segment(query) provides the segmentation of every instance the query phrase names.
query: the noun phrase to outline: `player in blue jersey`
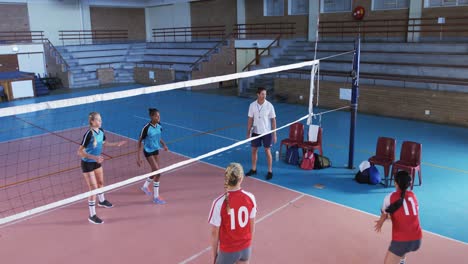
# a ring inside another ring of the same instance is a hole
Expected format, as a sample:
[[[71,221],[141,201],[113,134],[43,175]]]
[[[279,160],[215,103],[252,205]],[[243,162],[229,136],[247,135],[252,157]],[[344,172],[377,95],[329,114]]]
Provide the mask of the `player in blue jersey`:
[[[138,166],[142,166],[143,162],[141,158],[142,151],[147,160],[152,170],[152,171],[156,171],[160,168],[159,163],[159,150],[163,148],[166,151],[168,151],[168,147],[162,139],[161,136],[162,131],[162,127],[160,123],[160,115],[159,110],[153,108],[149,109],[150,122],[145,125],[142,130],[140,136],[138,143],[137,160]],[[159,190],[160,184],[159,182],[161,174],[157,174],[148,178],[141,189],[146,195],[151,195],[149,188],[149,184],[153,181],[153,202],[157,204],[163,204],[167,203],[159,196]]]
[[[104,160],[103,156],[101,155],[103,146],[123,146],[127,141],[121,141],[113,143],[107,142],[104,131],[101,127],[102,121],[100,114],[96,112],[91,112],[88,117],[90,126],[84,136],[78,151],[78,154],[81,158],[81,166],[84,177],[90,190],[93,190],[104,186],[104,178],[103,169],[101,165]],[[88,221],[94,224],[100,224],[104,223],[96,214],[95,205],[96,195],[91,195],[88,200],[89,210],[90,215]],[[98,205],[102,207],[109,208],[114,207],[109,201],[105,199],[104,194],[100,193],[98,196],[99,200]]]

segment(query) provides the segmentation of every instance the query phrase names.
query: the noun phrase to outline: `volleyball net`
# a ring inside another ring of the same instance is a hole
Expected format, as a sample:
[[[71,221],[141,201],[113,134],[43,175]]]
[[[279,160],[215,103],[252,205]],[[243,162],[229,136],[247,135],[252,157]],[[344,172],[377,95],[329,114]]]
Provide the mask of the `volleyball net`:
[[[232,81],[238,84],[242,83],[253,86],[253,80],[260,76],[268,76],[272,78],[293,74],[293,70],[301,69],[308,72],[309,85],[303,91],[303,100],[308,101],[307,107],[289,106],[284,113],[277,110],[278,121],[277,128],[268,133],[278,133],[278,141],[288,136],[290,125],[299,122],[308,125],[314,124],[316,118],[330,112],[350,108],[349,104],[327,112],[316,112],[314,105],[319,97],[318,88],[321,59],[238,73],[167,84],[58,100],[0,108],[0,226],[9,223],[76,202],[86,199],[91,195],[113,191],[144,180],[150,176],[161,174],[170,176],[171,172],[186,168],[200,161],[216,164],[224,164],[227,158],[231,162],[250,163],[250,142],[266,134],[246,139],[248,106],[254,99],[213,95],[193,92],[199,86],[214,83]],[[125,145],[118,147],[105,146],[102,153],[106,187],[89,191],[81,173],[80,160],[77,151],[82,142],[84,134],[89,130],[88,116],[90,112],[100,112],[107,142],[127,141]],[[137,164],[138,146],[137,142],[143,128],[149,121],[148,108],[158,108],[161,114],[162,137],[168,145],[171,152],[178,155],[168,155],[160,151],[163,166],[157,171],[151,173],[148,165],[140,167]],[[288,87],[275,87],[267,93],[288,94]],[[353,50],[336,56],[353,53]],[[352,60],[349,64],[350,72],[352,68]]]

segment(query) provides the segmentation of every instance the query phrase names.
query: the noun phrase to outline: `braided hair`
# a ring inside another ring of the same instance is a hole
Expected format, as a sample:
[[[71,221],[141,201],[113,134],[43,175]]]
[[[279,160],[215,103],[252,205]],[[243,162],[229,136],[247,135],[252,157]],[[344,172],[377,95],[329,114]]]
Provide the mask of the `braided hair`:
[[[224,185],[225,189],[225,194],[226,208],[229,215],[230,208],[229,201],[229,196],[228,187],[231,186],[231,187],[236,186],[243,177],[244,173],[242,165],[238,163],[232,163],[226,168],[225,173],[225,181]]]
[[[101,115],[97,112],[91,112],[90,114],[89,112],[88,119],[90,128],[93,138],[93,148],[96,148],[97,144],[97,140],[96,139],[95,134],[92,128],[92,121],[94,121],[96,117],[96,116]]]
[[[386,212],[390,214],[394,213],[396,211],[402,206],[406,192],[407,189],[410,185],[412,180],[407,171],[399,171],[395,176],[395,181],[401,191],[401,195],[399,199],[388,206],[385,211]]]

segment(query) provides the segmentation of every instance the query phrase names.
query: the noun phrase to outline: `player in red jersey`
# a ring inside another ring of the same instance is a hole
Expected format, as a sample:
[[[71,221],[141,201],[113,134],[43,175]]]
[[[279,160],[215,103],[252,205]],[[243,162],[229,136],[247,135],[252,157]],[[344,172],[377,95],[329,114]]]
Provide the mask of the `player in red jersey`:
[[[422,232],[419,220],[419,209],[418,202],[414,193],[407,190],[411,183],[411,178],[407,171],[399,171],[395,177],[395,183],[396,191],[386,196],[384,200],[380,219],[376,221],[375,228],[376,232],[380,232],[384,222],[388,217],[390,215],[392,222],[392,240],[384,261],[385,264],[401,263],[405,263],[405,255],[410,252],[418,250],[421,246]]]
[[[244,172],[242,166],[238,163],[232,163],[225,169],[225,185],[226,193],[214,200],[211,208],[209,218],[209,222],[212,226],[211,232],[214,263],[219,264],[232,264],[237,263],[247,264],[251,254],[251,244],[254,231],[255,219],[257,208],[254,195],[241,189],[241,184],[244,177]]]

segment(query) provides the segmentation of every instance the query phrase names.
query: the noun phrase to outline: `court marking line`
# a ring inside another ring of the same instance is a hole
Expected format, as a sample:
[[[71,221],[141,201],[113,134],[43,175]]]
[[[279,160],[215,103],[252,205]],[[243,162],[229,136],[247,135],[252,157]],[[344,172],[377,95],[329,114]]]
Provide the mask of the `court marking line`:
[[[56,207],[46,211],[39,213],[31,215],[28,217],[22,218],[18,220],[14,221],[1,225],[0,226],[0,230],[7,227],[11,225],[18,224],[27,220],[29,220],[39,216],[59,210],[81,202],[83,202],[84,198],[83,200],[79,200],[71,203],[65,204],[62,206]],[[166,173],[166,175],[168,174],[172,174],[172,173],[182,169],[184,169],[194,165],[199,164],[199,162],[193,162],[195,163],[188,164],[177,168]],[[111,193],[139,184],[141,184],[141,182],[134,182],[136,183],[128,184],[128,185],[113,189],[110,191],[105,193]]]
[[[255,224],[259,224],[260,223],[264,220],[272,216],[278,212],[292,204],[305,196],[303,193],[295,198],[280,206],[267,214],[263,216],[255,222]],[[193,260],[194,260],[212,249],[212,247],[210,246],[206,248],[197,253],[182,261],[178,263],[181,264],[186,264]]]
[[[450,170],[466,174],[468,174],[468,171],[466,170],[464,170],[456,168],[444,166],[439,165],[431,163],[426,162],[422,162],[423,165],[425,165],[437,168]]]
[[[77,169],[81,168],[81,166],[73,166],[75,167],[71,167],[57,171],[53,172],[50,172],[46,174],[23,180],[3,185],[0,186],[0,190],[6,188],[27,183],[45,178],[59,175],[62,173],[68,172]],[[137,150],[125,153],[114,156],[112,156],[105,154],[108,158],[105,158],[105,160],[110,160],[119,158],[125,156],[135,154],[138,152]],[[116,135],[117,136],[121,136],[118,134],[110,131],[105,132],[108,133]],[[76,142],[71,142],[74,143]]]
[[[182,141],[186,139],[200,136],[207,135],[216,135],[211,133],[213,132],[220,131],[230,128],[239,127],[240,125],[241,124],[237,124],[235,125],[222,127],[220,128],[214,129],[207,131],[193,134],[185,136],[180,137],[167,142],[169,144],[170,144]],[[240,140],[230,139],[233,141],[237,142]]]
[[[166,124],[170,126],[176,127],[195,132],[199,133],[201,134],[194,135],[178,138],[167,143],[174,143],[190,137],[202,135],[209,135],[237,142],[241,140],[236,139],[211,133],[209,132],[213,132],[229,128],[240,126],[240,125],[215,129],[211,131],[203,131],[190,128],[170,123],[165,122],[162,124]],[[459,172],[464,174],[468,174],[467,170],[460,169],[452,167],[445,166],[439,165],[432,163],[426,162],[422,162],[423,165],[430,166],[436,168],[449,170]],[[69,130],[76,129],[74,128],[61,130],[53,132],[38,126],[15,116],[15,118],[33,126],[48,133],[54,134]],[[43,136],[47,134],[42,134],[38,135],[30,136],[17,139],[4,141],[0,141],[0,143],[6,143],[35,137]],[[326,146],[339,149],[345,149],[345,146],[338,145],[334,144],[327,144]],[[371,154],[374,153],[363,149],[357,151],[361,153]],[[145,120],[149,120],[150,119],[135,115],[134,117]],[[63,137],[63,139],[70,141],[72,140]],[[74,141],[73,141],[75,143],[80,144]],[[115,133],[113,134],[120,135]],[[60,135],[56,135],[60,137]],[[112,158],[111,156],[108,157]]]
[[[209,131],[211,130],[205,131],[199,130],[186,127],[178,125],[171,123],[166,122],[162,122],[162,124],[166,124],[170,126],[181,128],[186,130],[199,133],[203,135],[205,135],[204,134],[222,138],[225,139],[238,142],[240,140],[228,137],[215,134],[209,132],[219,131],[217,130],[222,130],[222,128],[215,129],[214,131]],[[149,118],[139,117],[141,116],[134,115],[134,117],[148,121],[149,121]],[[241,125],[237,125],[235,126],[230,126],[232,127],[236,127]],[[223,129],[229,128],[231,127],[226,127]]]
[[[77,145],[81,145],[81,143],[77,141],[70,139],[57,133],[58,132],[51,131],[47,129],[33,123],[23,119],[16,116],[15,117],[15,118],[21,121],[34,127],[44,131],[52,135],[56,136],[65,140],[66,141],[73,143]],[[102,151],[102,155],[111,158],[113,157],[109,155],[103,152]]]
[[[44,131],[52,135],[56,136],[65,140],[66,141],[80,145],[80,142],[78,142],[74,140],[67,138],[57,133],[58,132],[51,131],[47,129],[33,123],[22,118],[15,116],[14,118],[32,126],[36,128]]]
[[[80,166],[73,167],[54,172],[52,172],[32,178],[30,178],[1,186],[0,185],[0,189],[1,189],[30,182],[44,178],[58,175],[61,173],[67,172],[76,169],[80,168]],[[28,124],[41,130],[47,132],[41,136],[48,135],[56,136],[65,140],[72,143],[79,144],[79,143],[75,141],[64,136],[57,134],[61,131],[55,132],[50,131],[47,129],[43,128],[28,121],[22,119],[15,116],[16,119]],[[192,137],[208,134],[211,132],[223,130],[228,128],[237,127],[241,125],[239,124],[236,125],[223,127],[222,128],[214,129],[210,131],[202,131],[198,134],[188,136],[175,139],[166,143],[169,144],[174,143],[178,141],[181,141],[187,138]],[[104,152],[102,153],[109,158],[105,160],[109,160],[137,153],[138,151],[137,150],[114,156],[109,155]],[[108,130],[105,132],[129,139],[131,139],[127,137],[125,137],[117,133],[113,133],[112,131]],[[85,127],[77,127],[68,130],[71,130],[75,129],[79,130]],[[142,118],[142,117],[135,116],[135,117]],[[236,141],[240,140],[230,139]],[[182,129],[183,127],[178,126]],[[176,124],[172,126],[177,126]]]
[[[29,139],[44,136],[49,134],[47,133],[43,133],[45,134],[40,134],[36,135],[26,136],[9,140],[1,141],[0,140],[0,144],[6,143],[10,143],[23,140],[27,140]],[[65,132],[71,130],[82,128],[84,126],[79,126],[81,127],[74,127],[61,130],[58,130],[54,132],[56,133],[60,133]],[[22,128],[25,129],[32,129],[30,128]]]
[[[358,212],[363,213],[378,218],[381,216],[379,215],[374,214],[355,208],[342,204],[316,196],[296,190],[268,181],[264,180],[254,177],[247,177],[250,179],[256,180],[262,182],[287,190],[294,192],[298,194],[302,194],[309,197],[320,200],[321,201],[332,204],[352,210]],[[460,244],[468,245],[468,242],[466,242],[452,238],[430,231],[423,229],[424,232],[455,242],[462,243]],[[217,165],[209,163],[204,161],[199,161],[202,163],[216,167],[222,170],[226,169]],[[182,154],[178,154],[187,158],[189,158],[188,157]]]
[[[378,217],[380,216],[367,212],[348,206],[335,202],[318,197],[310,194],[305,193],[286,187],[273,183],[253,177],[248,177],[253,179],[273,185],[283,189],[291,191],[296,193],[305,195],[322,201],[343,207],[349,209],[366,214],[372,216]],[[468,246],[468,242],[466,242],[452,238],[441,235],[430,231],[425,230],[423,231],[445,239],[463,244]],[[213,164],[200,160],[193,164],[201,163],[205,163],[205,164],[219,168],[222,170],[226,169],[214,164]],[[137,141],[134,139],[117,133],[113,133],[119,136],[132,140]],[[191,159],[188,156],[172,151],[171,152],[186,158]],[[122,187],[114,189],[116,190],[126,187],[122,185]],[[35,215],[41,215],[46,212],[40,213]],[[130,184],[126,186],[131,186],[134,184]],[[30,219],[28,218],[22,218],[25,219]],[[179,168],[186,167],[183,166]],[[69,204],[74,204],[73,202]],[[56,208],[61,208],[60,206]],[[0,228],[4,227],[2,225]],[[66,206],[68,205],[64,205],[64,207]],[[185,128],[188,129],[190,128]],[[20,221],[22,220],[17,220]]]
[[[179,125],[164,122],[163,124],[165,124],[187,130],[213,136],[222,138],[238,142],[240,140],[215,134],[213,133],[206,133],[206,131],[203,131],[190,128]],[[429,166],[437,168],[450,170],[466,174],[468,174],[468,171],[456,168],[444,166],[439,165],[427,162],[422,162],[423,165]],[[338,149],[346,149],[346,147],[341,145],[331,144],[327,144],[324,146],[326,146]],[[372,154],[374,153],[364,149],[358,149],[357,152],[361,153]],[[185,138],[191,138],[189,137],[194,136],[196,135],[192,135],[190,136],[182,137],[172,141],[170,142],[173,143],[177,141],[180,141]],[[144,118],[136,115],[133,116],[136,117],[140,119],[149,120],[148,118]],[[216,128],[215,130],[209,132],[213,132],[218,130]],[[251,147],[249,146],[245,145],[247,146],[245,147]],[[234,127],[236,126],[231,126]]]

